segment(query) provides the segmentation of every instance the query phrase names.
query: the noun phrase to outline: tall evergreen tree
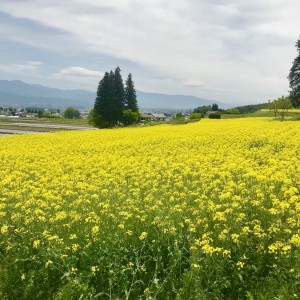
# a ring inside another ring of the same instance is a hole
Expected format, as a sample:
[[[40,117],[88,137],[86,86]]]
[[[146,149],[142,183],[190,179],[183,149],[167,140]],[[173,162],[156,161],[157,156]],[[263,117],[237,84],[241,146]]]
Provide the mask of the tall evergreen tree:
[[[94,120],[95,126],[100,127],[109,127],[109,120],[108,116],[110,115],[109,91],[109,80],[110,82],[109,73],[105,71],[104,77],[100,80],[97,91],[97,95],[95,100],[94,109]]]
[[[300,37],[296,43],[296,47],[299,54],[298,55],[295,59],[294,61],[288,77],[290,83],[290,87],[291,89],[289,97],[294,107],[299,107],[300,105]]]
[[[219,109],[219,108],[217,103],[213,103],[212,106],[212,111],[218,111]]]
[[[126,81],[125,94],[125,109],[131,109],[132,112],[138,112],[138,108],[136,92],[134,86],[134,82],[133,82],[131,73],[130,72]]]
[[[115,71],[105,72],[103,79],[99,83],[94,108],[89,115],[89,119],[91,123],[100,128],[107,127],[111,127],[122,123],[126,125],[130,124],[131,122],[139,117],[137,104],[136,93],[132,79],[132,75],[130,73],[126,82],[126,91],[124,88],[123,80],[121,75],[121,71],[118,66]]]
[[[94,106],[93,121],[96,126],[101,128],[106,127],[111,127],[121,122],[123,117],[124,99],[124,87],[122,78],[120,72],[121,71],[118,66],[115,71],[116,72],[110,71],[111,73],[105,72],[103,79],[99,83],[97,93],[97,95]]]
[[[125,100],[124,95],[125,94],[123,80],[120,72],[121,72],[120,68],[118,66],[115,70],[114,77],[114,92],[113,99],[115,106],[115,116],[117,121],[120,122],[121,122],[123,117],[124,103]]]
[[[118,122],[118,104],[115,95],[116,91],[115,90],[115,75],[113,71],[110,71],[108,78],[109,78],[108,83],[108,88],[107,92],[108,104],[109,111],[108,111],[106,116],[105,117],[108,121],[108,126],[111,127],[117,124]]]

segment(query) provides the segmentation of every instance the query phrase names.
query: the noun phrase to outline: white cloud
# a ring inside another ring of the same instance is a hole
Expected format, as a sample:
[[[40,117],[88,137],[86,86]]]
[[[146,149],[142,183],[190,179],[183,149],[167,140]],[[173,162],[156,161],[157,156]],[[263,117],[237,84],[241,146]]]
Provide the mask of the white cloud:
[[[39,69],[38,68],[42,63],[38,61],[30,61],[26,62],[17,64],[0,64],[0,70],[7,73],[13,73],[20,74],[24,72],[35,72]]]
[[[192,79],[190,80],[186,80],[188,81],[183,82],[184,85],[190,87],[196,87],[200,88],[205,87],[205,83],[204,82]]]
[[[103,76],[104,74],[104,73],[97,71],[96,71],[81,67],[74,66],[72,67],[68,67],[61,70],[60,71],[60,72],[55,74],[55,76],[62,78],[66,76],[69,77],[91,77],[98,78]]]
[[[62,69],[58,72],[53,74],[49,77],[54,80],[54,82],[64,81],[65,85],[65,87],[62,86],[58,84],[60,88],[74,88],[79,89],[86,88],[90,90],[95,90],[98,84],[99,80],[103,77],[104,73],[97,71],[88,69],[83,67],[75,66],[70,66],[72,67],[67,67]]]
[[[151,0],[147,1],[133,0],[103,1],[81,0],[65,1],[42,0],[24,1],[1,0],[1,10],[16,17],[27,18],[49,27],[54,27],[69,33],[71,38],[66,41],[73,52],[85,50],[93,55],[97,53],[128,60],[136,63],[142,70],[151,69],[165,77],[172,78],[166,85],[160,80],[150,80],[145,73],[136,88],[156,92],[191,94],[202,97],[228,101],[262,101],[285,94],[288,89],[287,76],[293,60],[296,55],[294,45],[299,35],[300,21],[298,14],[300,10],[300,2],[295,0],[233,0],[229,1],[211,0]],[[67,79],[78,77],[82,74],[86,79],[90,76],[100,76],[87,69],[71,67],[60,71],[57,75]],[[60,45],[53,44],[53,39],[46,45],[50,48],[63,50],[63,36],[59,41]],[[29,42],[38,44],[36,36]]]

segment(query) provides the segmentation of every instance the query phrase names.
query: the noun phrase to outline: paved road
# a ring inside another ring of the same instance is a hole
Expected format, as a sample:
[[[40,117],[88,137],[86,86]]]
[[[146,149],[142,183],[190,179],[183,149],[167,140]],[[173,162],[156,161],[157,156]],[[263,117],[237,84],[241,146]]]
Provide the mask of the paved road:
[[[36,131],[24,130],[20,130],[4,129],[0,129],[0,136],[7,136],[11,134],[26,134],[41,133],[45,133],[47,132]]]
[[[0,136],[2,137],[4,136],[8,136],[12,134],[31,134],[42,133],[46,133],[51,131],[51,129],[72,130],[95,130],[96,128],[89,126],[72,125],[58,124],[33,123],[14,123],[8,122],[10,123],[0,123],[0,124],[2,128],[0,128]],[[20,130],[16,129],[9,129],[9,126],[20,127]],[[28,131],[26,127],[37,128],[37,130],[35,131],[29,129]],[[44,130],[43,131],[39,131],[38,128],[43,128]],[[4,127],[7,126],[7,129],[2,127]],[[46,130],[49,129],[49,131]]]
[[[95,130],[96,128],[89,126],[74,125],[56,124],[38,123],[23,123],[15,122],[17,123],[11,122],[7,123],[0,123],[0,125],[6,126],[12,126],[27,127],[46,128],[61,129],[80,130]]]

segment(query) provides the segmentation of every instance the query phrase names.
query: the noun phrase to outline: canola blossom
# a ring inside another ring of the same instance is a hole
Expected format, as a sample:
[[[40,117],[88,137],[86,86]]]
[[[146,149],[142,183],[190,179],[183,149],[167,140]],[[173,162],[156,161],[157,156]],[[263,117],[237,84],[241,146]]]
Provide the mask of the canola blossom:
[[[300,122],[278,122],[265,118],[208,120],[177,126],[166,125],[152,127],[63,132],[37,135],[23,135],[0,138],[0,296],[4,299],[68,299],[91,299],[96,296],[101,299],[196,299],[193,293],[215,299],[245,299],[257,296],[258,291],[266,296],[268,286],[278,295],[286,296],[285,285],[289,290],[288,299],[297,299],[300,295]]]

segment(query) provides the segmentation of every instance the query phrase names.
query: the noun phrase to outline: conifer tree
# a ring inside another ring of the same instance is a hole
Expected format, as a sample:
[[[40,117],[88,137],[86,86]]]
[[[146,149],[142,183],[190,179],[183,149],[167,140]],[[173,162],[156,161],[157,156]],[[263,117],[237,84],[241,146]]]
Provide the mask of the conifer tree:
[[[130,72],[126,81],[125,92],[125,109],[131,109],[132,112],[138,112],[137,98],[136,93],[134,86],[134,82],[133,82],[131,73]]]
[[[121,124],[127,125],[131,123],[139,118],[137,102],[136,97],[136,93],[132,79],[132,75],[130,73],[126,82],[126,91],[124,88],[123,80],[121,75],[121,71],[118,66],[115,71],[105,72],[103,79],[99,83],[97,91],[97,96],[95,100],[94,108],[89,115],[89,122],[97,127],[101,128],[110,127]],[[130,110],[125,113],[126,110]]]
[[[299,54],[298,55],[295,59],[294,61],[288,77],[290,83],[290,87],[291,89],[289,97],[294,107],[299,107],[300,105],[300,37],[296,43],[296,47]]]
[[[119,67],[118,66],[115,70],[114,77],[114,91],[113,100],[115,107],[115,118],[117,122],[121,122],[123,117],[124,103],[124,94],[125,94],[124,90],[124,86],[122,77],[120,73],[121,71]]]
[[[218,111],[219,109],[219,108],[217,103],[213,103],[212,106],[212,111]]]
[[[94,109],[94,114],[93,121],[95,126],[100,128],[101,127],[108,127],[109,125],[108,117],[110,113],[110,107],[108,94],[109,90],[109,80],[110,80],[108,71],[107,73],[106,71],[102,80],[100,80],[97,91],[97,96],[95,100]]]

